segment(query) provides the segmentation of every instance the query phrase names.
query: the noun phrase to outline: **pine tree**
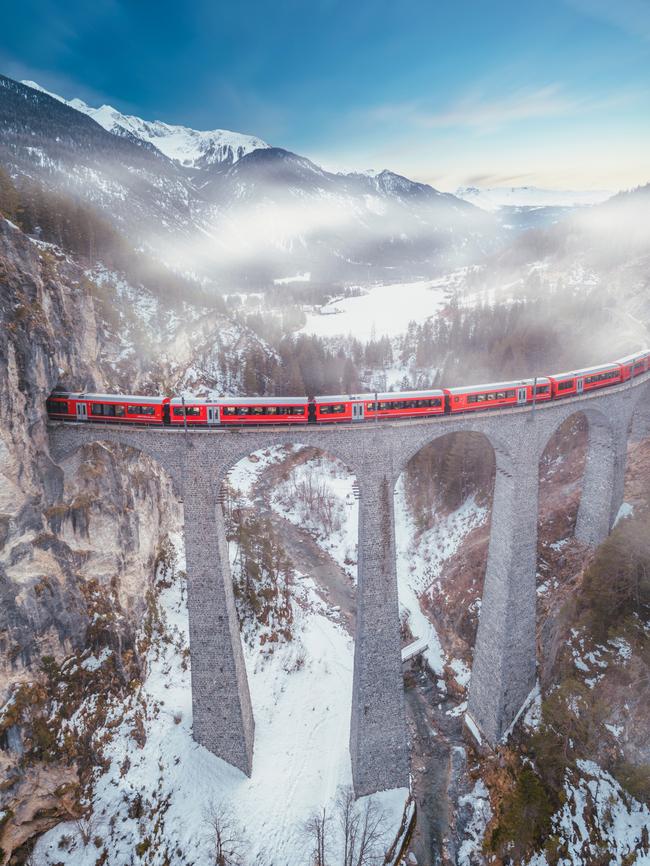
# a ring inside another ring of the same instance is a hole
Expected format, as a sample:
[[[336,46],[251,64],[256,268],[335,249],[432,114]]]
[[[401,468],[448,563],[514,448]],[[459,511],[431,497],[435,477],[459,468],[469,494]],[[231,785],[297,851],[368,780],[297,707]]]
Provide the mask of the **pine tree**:
[[[13,221],[17,221],[18,211],[19,200],[17,191],[11,179],[5,170],[0,165],[0,214]]]

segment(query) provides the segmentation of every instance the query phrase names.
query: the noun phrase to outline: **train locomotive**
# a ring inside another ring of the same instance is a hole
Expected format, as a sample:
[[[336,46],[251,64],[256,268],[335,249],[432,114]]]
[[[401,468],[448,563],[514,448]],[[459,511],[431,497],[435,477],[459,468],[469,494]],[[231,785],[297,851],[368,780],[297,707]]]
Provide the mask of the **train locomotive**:
[[[210,402],[176,397],[150,397],[139,395],[116,395],[54,391],[47,400],[47,414],[53,420],[84,422],[129,424],[166,427],[212,427],[347,423],[436,416],[523,406],[580,395],[589,391],[626,382],[650,370],[650,348],[612,362],[593,367],[534,379],[423,391],[391,392],[373,394],[303,397],[224,397]]]

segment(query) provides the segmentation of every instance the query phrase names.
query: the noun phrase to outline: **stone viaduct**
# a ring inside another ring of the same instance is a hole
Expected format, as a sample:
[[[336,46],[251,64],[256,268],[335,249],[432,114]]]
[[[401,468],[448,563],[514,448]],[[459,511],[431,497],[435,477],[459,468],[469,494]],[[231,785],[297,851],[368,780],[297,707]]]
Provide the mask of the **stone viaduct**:
[[[221,483],[236,462],[260,448],[295,443],[313,446],[341,459],[356,475],[360,491],[359,514],[357,617],[349,746],[356,795],[408,785],[409,759],[401,666],[393,502],[395,483],[412,456],[439,437],[456,432],[483,433],[495,451],[496,471],[488,560],[469,691],[468,722],[488,744],[500,742],[527,699],[536,680],[536,566],[539,460],[554,431],[572,414],[583,412],[589,424],[588,449],[575,535],[588,545],[597,545],[608,535],[622,501],[627,445],[633,419],[650,428],[650,372],[628,383],[563,401],[457,417],[280,429],[250,428],[176,430],[52,423],[49,428],[51,455],[59,463],[85,444],[107,441],[138,449],[156,460],[171,477],[183,500],[187,569],[194,731],[197,742],[248,775],[253,771],[254,721],[236,614],[219,494]]]

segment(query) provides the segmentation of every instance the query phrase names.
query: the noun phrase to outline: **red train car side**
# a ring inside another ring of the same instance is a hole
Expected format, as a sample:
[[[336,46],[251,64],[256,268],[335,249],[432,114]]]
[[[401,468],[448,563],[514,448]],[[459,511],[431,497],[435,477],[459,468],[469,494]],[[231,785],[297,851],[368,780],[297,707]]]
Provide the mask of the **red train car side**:
[[[460,388],[443,389],[447,398],[448,412],[453,413],[502,408],[510,406],[525,405],[533,402],[533,390],[535,386],[535,402],[541,402],[551,399],[551,381],[545,377],[540,377],[536,380],[532,379],[521,380],[517,382],[506,382]]]
[[[284,424],[307,423],[309,414],[307,398],[288,398],[224,398],[218,406],[220,418],[214,422],[223,425]]]
[[[371,418],[386,418],[417,417],[444,414],[445,408],[445,392],[441,389],[429,391],[401,393],[389,392],[378,394],[377,399],[365,400],[365,416]]]
[[[650,352],[641,352],[636,354],[627,356],[618,360],[616,363],[621,366],[622,377],[622,381],[626,381],[637,376],[647,372],[650,367]]]
[[[48,400],[48,413],[52,417],[66,420],[89,421],[108,423],[126,423],[162,425],[164,409],[169,402],[169,398],[146,397],[133,395],[120,395],[54,392]]]
[[[550,379],[552,384],[552,399],[559,399],[564,397],[578,395],[587,391],[620,383],[623,379],[623,369],[619,363],[610,363],[586,369],[551,375]]]

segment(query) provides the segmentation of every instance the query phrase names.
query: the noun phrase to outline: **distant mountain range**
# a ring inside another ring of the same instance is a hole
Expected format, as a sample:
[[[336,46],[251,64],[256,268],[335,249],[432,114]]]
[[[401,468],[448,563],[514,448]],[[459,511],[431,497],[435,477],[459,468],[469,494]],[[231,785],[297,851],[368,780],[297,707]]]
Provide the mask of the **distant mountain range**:
[[[0,75],[0,162],[18,183],[31,180],[91,204],[136,246],[143,248],[181,272],[231,288],[263,288],[290,274],[310,272],[312,282],[329,284],[425,277],[471,262],[498,248],[512,231],[549,226],[565,218],[572,208],[600,203],[611,196],[609,191],[546,190],[533,187],[490,188],[462,187],[453,196],[387,170],[343,173],[328,172],[305,157],[271,145],[255,136],[219,129],[203,131],[127,115],[107,105],[95,109],[79,99],[67,100],[31,81],[18,82]]]
[[[95,110],[80,100],[65,100],[31,82],[25,84],[0,76],[0,161],[15,179],[32,179],[92,204],[137,245],[147,248],[178,269],[229,285],[262,286],[288,274],[309,271],[317,283],[428,276],[440,269],[472,261],[493,246],[500,229],[494,217],[458,198],[391,172],[338,174],[326,171],[309,160],[250,136],[219,130],[204,132],[124,115],[107,105]]]
[[[470,186],[456,189],[456,196],[485,210],[492,212],[504,207],[534,207],[571,208],[602,203],[614,194],[611,190],[565,190],[547,189],[531,186],[482,188]]]

